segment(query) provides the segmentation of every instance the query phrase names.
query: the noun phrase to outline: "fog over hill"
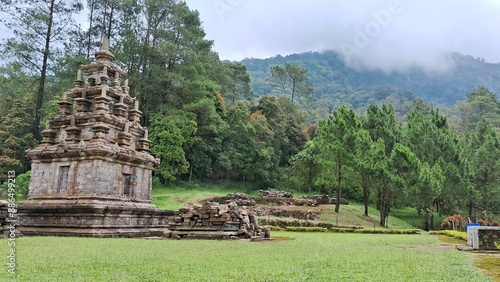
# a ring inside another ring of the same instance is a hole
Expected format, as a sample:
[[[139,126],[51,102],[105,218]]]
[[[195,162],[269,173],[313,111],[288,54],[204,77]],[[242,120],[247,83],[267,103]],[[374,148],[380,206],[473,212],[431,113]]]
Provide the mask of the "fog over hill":
[[[445,71],[452,65],[443,54],[457,52],[483,58],[488,62],[500,63],[500,55],[498,48],[500,41],[498,30],[500,23],[500,1],[496,0],[467,1],[463,0],[418,1],[402,0],[375,0],[371,1],[357,0],[348,1],[338,0],[291,1],[283,0],[214,0],[208,1],[186,0],[190,8],[198,10],[208,39],[214,39],[214,48],[223,59],[240,61],[245,58],[267,58],[279,54],[286,55],[310,51],[317,52],[332,50],[341,55],[342,60],[352,67],[389,72],[396,71],[404,71],[417,67],[431,73]]]
[[[369,103],[381,101],[396,92],[407,99],[421,98],[425,101],[437,104],[450,105],[459,100],[464,100],[471,91],[478,86],[483,86],[498,95],[500,91],[500,63],[488,63],[483,59],[457,53],[448,53],[441,56],[444,66],[434,71],[428,68],[414,66],[401,70],[386,71],[359,66],[355,67],[348,65],[345,61],[345,56],[334,51],[326,51],[324,52],[310,52],[283,56],[279,55],[265,59],[245,59],[241,61],[247,68],[252,80],[252,88],[259,96],[274,92],[265,80],[270,76],[269,68],[274,65],[280,65],[286,63],[297,64],[308,70],[309,76],[314,85],[314,94],[316,98],[328,101],[333,105],[340,103],[350,104],[355,108],[365,106]]]

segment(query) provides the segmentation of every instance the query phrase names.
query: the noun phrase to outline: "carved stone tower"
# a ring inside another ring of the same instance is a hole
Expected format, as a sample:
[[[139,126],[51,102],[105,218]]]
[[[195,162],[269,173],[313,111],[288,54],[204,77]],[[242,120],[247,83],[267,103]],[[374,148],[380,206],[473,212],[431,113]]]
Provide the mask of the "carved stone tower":
[[[58,115],[48,120],[45,129],[41,132],[43,139],[39,145],[27,153],[32,162],[31,178],[28,200],[20,204],[18,213],[21,233],[25,235],[50,235],[103,237],[160,235],[167,230],[167,218],[169,212],[161,210],[151,204],[152,170],[159,161],[151,155],[149,149],[148,130],[140,125],[141,112],[137,100],[129,95],[128,81],[121,82],[125,75],[113,62],[114,56],[109,50],[109,41],[105,38],[101,48],[96,54],[96,61],[88,65],[83,65],[79,71],[73,88],[64,94],[63,99],[59,103],[60,111]]]

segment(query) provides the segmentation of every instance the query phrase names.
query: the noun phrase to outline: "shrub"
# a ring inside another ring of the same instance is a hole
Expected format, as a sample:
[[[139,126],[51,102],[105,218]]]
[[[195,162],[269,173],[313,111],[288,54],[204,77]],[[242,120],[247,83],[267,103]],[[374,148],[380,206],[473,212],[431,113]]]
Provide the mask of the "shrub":
[[[366,229],[344,228],[340,228],[334,227],[332,228],[314,227],[287,226],[285,230],[293,232],[324,232],[347,233],[370,234],[418,234],[422,233],[420,229]]]
[[[28,195],[30,178],[30,171],[27,171],[27,172],[17,175],[15,179],[15,184],[16,200],[19,201],[26,199]],[[8,182],[4,182],[3,184],[2,182],[1,188],[3,192],[3,197],[6,197],[8,188]]]
[[[328,229],[323,227],[311,227],[293,226],[287,226],[286,229],[286,231],[299,232],[324,232],[328,231]]]
[[[500,223],[497,221],[490,221],[489,224],[489,226],[500,226]]]
[[[443,230],[441,231],[431,231],[430,234],[437,235],[444,235],[462,240],[467,241],[467,234],[468,233],[454,230]]]
[[[277,226],[270,225],[269,227],[271,231],[285,231],[285,228],[284,228]]]
[[[488,226],[488,224],[486,220],[484,219],[480,219],[476,222],[478,223],[482,226]]]
[[[442,222],[441,225],[442,228],[449,230],[464,230],[465,224],[465,220],[458,214],[454,214],[454,215],[446,217]]]

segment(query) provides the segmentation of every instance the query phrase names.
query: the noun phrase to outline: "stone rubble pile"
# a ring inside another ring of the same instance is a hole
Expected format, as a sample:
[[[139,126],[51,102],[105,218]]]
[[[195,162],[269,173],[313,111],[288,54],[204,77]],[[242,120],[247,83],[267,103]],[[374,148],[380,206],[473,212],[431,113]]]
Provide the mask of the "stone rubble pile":
[[[251,198],[251,197],[244,193],[234,192],[236,193],[231,193],[225,196],[219,197],[215,197],[207,199],[207,201],[213,202],[224,203],[224,204],[235,203],[239,206],[255,206],[256,204],[255,200]]]
[[[265,197],[282,198],[293,198],[293,194],[289,192],[271,189],[267,190],[260,190],[259,193],[260,191],[259,197]]]
[[[336,204],[336,199],[333,195],[333,197],[323,194],[324,195],[315,195],[305,196],[301,196],[300,199],[310,200],[314,200],[317,204],[324,205],[332,204]],[[348,201],[343,198],[340,198],[340,204],[343,205],[347,205],[349,204]]]
[[[266,205],[288,206],[308,206],[313,207],[317,206],[317,202],[315,200],[307,199],[295,199],[291,198],[273,197],[254,197],[256,198],[252,198],[256,201],[257,204]]]
[[[177,214],[168,218],[170,231],[165,233],[163,237],[180,239],[184,238],[197,239],[233,239],[250,238],[255,241],[270,238],[270,233],[268,228],[260,228],[257,218],[254,212],[239,206],[235,203],[221,204],[214,202],[207,202],[203,205],[195,205],[191,207],[181,208]]]
[[[259,216],[269,216],[284,217],[300,219],[309,220],[314,220],[319,219],[319,215],[322,211],[320,209],[316,210],[306,210],[292,209],[284,207],[272,207],[268,208],[264,207],[260,207],[255,209],[255,213]]]

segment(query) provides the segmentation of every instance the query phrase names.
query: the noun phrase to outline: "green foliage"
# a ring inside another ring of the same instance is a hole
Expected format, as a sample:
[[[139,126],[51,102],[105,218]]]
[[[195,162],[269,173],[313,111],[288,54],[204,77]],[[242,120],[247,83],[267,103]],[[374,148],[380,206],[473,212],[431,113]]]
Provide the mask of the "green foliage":
[[[29,163],[25,155],[26,150],[36,145],[36,142],[32,135],[33,103],[27,94],[25,96],[15,99],[8,96],[4,97],[0,105],[0,110],[3,114],[0,118],[0,181],[4,181],[7,176],[7,171],[14,171],[18,174],[28,170]]]
[[[328,230],[328,228],[320,227],[312,227],[294,226],[288,226],[284,229],[287,231],[296,232],[327,232]]]
[[[320,121],[318,129],[319,132],[314,144],[318,146],[318,161],[321,165],[321,175],[318,180],[318,184],[324,185],[334,191],[337,198],[337,202],[335,212],[339,211],[341,193],[342,189],[346,184],[349,178],[349,175],[355,165],[355,151],[356,133],[361,128],[361,124],[358,118],[355,114],[353,110],[349,110],[342,106],[334,111],[334,113],[325,121]]]
[[[181,175],[187,172],[189,165],[186,159],[183,147],[187,142],[188,138],[195,134],[196,130],[196,124],[194,120],[189,120],[188,115],[177,114],[179,115],[166,117],[152,116],[151,121],[151,130],[150,139],[152,142],[151,150],[154,155],[159,158],[161,162],[156,171],[165,181],[170,182],[174,181]]]
[[[250,77],[247,71],[246,66],[240,63],[230,62],[223,62],[222,66],[223,66],[225,71],[224,82],[220,84],[223,85],[222,92],[224,93],[226,100],[234,104],[236,101],[243,100],[251,100],[256,96],[253,92],[250,87]]]
[[[311,192],[316,191],[320,192],[316,182],[320,174],[321,167],[317,160],[318,151],[318,147],[314,145],[314,141],[308,141],[305,146],[304,149],[290,159],[291,168],[290,169],[290,177],[288,181],[288,185],[292,190],[311,193]]]
[[[500,205],[500,142],[497,134],[491,123],[487,119],[482,119],[477,126],[476,130],[473,134],[467,135],[465,149],[467,154],[466,156],[467,160],[470,165],[468,169],[470,180],[472,186],[469,191],[469,212],[474,207],[481,212],[485,212],[487,217],[492,212],[499,212],[495,209]]]
[[[421,234],[421,229],[371,229],[349,228],[340,228],[332,227],[334,228],[314,227],[290,226],[285,227],[285,231],[298,232],[324,232],[347,233],[370,234]]]
[[[279,55],[265,59],[245,59],[241,61],[247,68],[251,78],[253,91],[260,96],[271,93],[272,88],[266,80],[269,76],[269,70],[272,66],[281,65],[285,63],[298,65],[303,68],[308,70],[308,75],[314,87],[314,95],[319,100],[325,101],[332,108],[336,108],[342,105],[350,106],[363,112],[371,104],[377,104],[381,102],[392,104],[399,119],[407,113],[407,107],[414,98],[420,98],[425,101],[430,101],[436,105],[451,105],[466,98],[467,93],[481,84],[495,93],[500,93],[500,65],[487,63],[483,60],[466,55],[458,54],[448,54],[448,59],[455,66],[444,73],[431,75],[420,69],[413,69],[406,72],[397,72],[385,73],[379,70],[355,69],[346,66],[342,56],[333,51],[319,52],[312,52],[283,56]],[[485,77],[492,78],[485,81]]]
[[[273,88],[279,88],[282,95],[290,95],[292,105],[294,102],[295,97],[301,98],[305,102],[313,100],[313,89],[312,84],[309,79],[307,75],[308,70],[301,67],[297,64],[290,64],[285,62],[283,66],[274,66],[270,68],[271,78],[268,80]]]
[[[17,201],[21,201],[27,198],[28,196],[29,189],[30,175],[30,171],[27,171],[27,172],[17,175],[14,183],[16,198]],[[7,182],[3,182],[0,186],[1,189],[3,193],[1,197],[5,199],[7,194],[8,194],[8,184]]]
[[[35,95],[36,99],[36,103],[33,109],[34,113],[34,121],[32,127],[33,137],[38,140],[40,139],[39,127],[41,119],[41,110],[44,102],[44,98],[47,79],[53,72],[56,59],[61,55],[62,50],[62,46],[69,38],[70,30],[75,27],[73,15],[81,11],[83,8],[82,4],[76,0],[60,2],[53,0],[45,0],[41,1],[29,0],[15,0],[10,2],[9,5],[5,5],[5,12],[9,15],[4,22],[6,27],[12,31],[13,36],[7,39],[0,50],[0,53],[4,59],[10,60],[14,59],[18,63],[22,65],[24,71],[31,74],[37,78],[38,87]]]
[[[347,233],[369,234],[421,234],[421,230],[419,229],[362,229],[340,228],[330,228],[329,230],[330,232]]]
[[[482,119],[486,119],[496,127],[500,128],[500,102],[497,97],[497,95],[491,92],[483,86],[476,88],[467,95],[467,100],[458,106],[459,114],[461,118],[461,129],[464,131],[471,131],[475,129],[477,125]]]

